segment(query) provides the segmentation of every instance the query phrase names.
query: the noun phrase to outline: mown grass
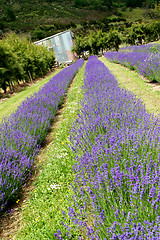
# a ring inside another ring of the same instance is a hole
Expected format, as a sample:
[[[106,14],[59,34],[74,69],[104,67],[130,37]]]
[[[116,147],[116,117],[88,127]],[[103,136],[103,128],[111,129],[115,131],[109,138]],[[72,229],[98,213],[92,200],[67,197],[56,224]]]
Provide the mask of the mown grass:
[[[112,63],[105,59],[105,57],[100,58],[100,59],[109,69],[117,79],[119,83],[120,86],[132,92],[145,103],[146,109],[150,112],[156,115],[158,115],[160,112],[160,91],[154,89],[153,84],[149,84],[149,81],[146,80],[136,72],[128,69],[124,67],[119,64]]]
[[[61,221],[63,220],[63,215],[61,210],[66,211],[68,210],[69,203],[67,199],[72,199],[72,191],[69,186],[73,181],[73,173],[72,166],[74,163],[73,153],[68,146],[69,141],[68,138],[68,132],[72,125],[80,109],[80,104],[78,104],[83,97],[82,87],[83,83],[85,64],[79,71],[75,79],[74,79],[72,87],[69,89],[66,102],[59,120],[57,124],[51,133],[50,138],[52,138],[51,142],[41,153],[38,157],[38,166],[40,173],[37,179],[34,184],[34,190],[30,194],[30,196],[26,206],[23,207],[22,222],[20,228],[20,230],[14,239],[32,239],[36,240],[45,239],[56,239],[54,233],[59,229],[63,232]],[[76,237],[75,232],[73,228],[73,236]]]
[[[7,117],[10,114],[15,111],[22,101],[24,101],[25,98],[29,97],[39,90],[39,88],[40,88],[46,83],[54,76],[59,72],[62,70],[60,69],[59,69],[54,72],[54,73],[47,77],[39,81],[31,86],[25,88],[21,91],[15,95],[10,98],[9,98],[0,104],[0,121],[2,121],[3,117]]]

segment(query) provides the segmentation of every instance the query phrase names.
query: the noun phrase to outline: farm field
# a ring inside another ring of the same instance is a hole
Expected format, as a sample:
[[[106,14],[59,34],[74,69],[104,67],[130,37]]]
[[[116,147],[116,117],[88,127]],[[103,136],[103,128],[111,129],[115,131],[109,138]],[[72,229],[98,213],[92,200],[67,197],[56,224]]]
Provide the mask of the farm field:
[[[1,140],[0,145],[1,173],[0,197],[1,211],[11,202],[18,196],[20,190],[22,185],[30,173],[35,157],[40,148],[41,145],[45,140],[47,134],[55,117],[56,113],[58,109],[61,105],[64,97],[69,85],[74,77],[79,68],[83,65],[83,60],[79,60],[71,66],[64,69],[56,75],[37,92],[29,98],[25,99],[18,107],[16,111],[7,117],[0,125]]]
[[[159,91],[155,91],[145,80],[136,73],[117,64],[110,62],[103,57],[99,59],[95,56],[91,56],[87,62],[79,71],[67,96],[60,123],[51,133],[52,141],[37,158],[40,173],[28,200],[25,204],[17,199],[17,207],[21,208],[22,214],[19,223],[19,232],[10,230],[5,237],[12,239],[160,239],[159,218],[159,195],[160,187],[159,183],[160,137],[160,121],[155,115],[159,115],[160,107],[158,103],[160,96]]]
[[[95,57],[91,57],[86,66],[86,76],[84,84],[85,93],[83,110],[76,121],[71,130],[70,140],[77,159],[77,163],[74,167],[75,176],[74,189],[75,194],[74,197],[75,201],[69,209],[68,214],[78,229],[83,228],[83,239],[130,239],[133,237],[139,237],[139,239],[160,238],[159,231],[158,181],[158,168],[160,144],[159,146],[160,129],[159,120],[148,113],[140,100],[137,100],[135,96],[126,90],[120,89],[115,78],[99,60]],[[57,236],[64,236],[64,232],[57,230]],[[68,226],[67,221],[63,222]]]
[[[121,48],[119,52],[108,52],[104,54],[106,58],[107,59],[113,62],[118,63],[131,69],[136,71],[142,75],[143,76],[148,78],[151,82],[155,82],[155,81],[160,83],[160,72],[159,68],[160,56],[160,45],[158,44],[145,44],[147,45],[133,46],[122,48]]]
[[[35,171],[41,172],[34,184],[33,189],[30,193],[30,196],[27,202],[17,199],[17,210],[11,216],[11,228],[8,229],[5,224],[6,229],[0,236],[0,240],[3,234],[3,239],[13,239],[17,233],[17,228],[18,226],[19,232],[15,239],[55,239],[54,234],[59,227],[60,227],[63,216],[61,209],[66,210],[68,209],[68,202],[66,195],[71,199],[73,193],[70,188],[70,185],[73,180],[72,166],[74,163],[73,154],[67,145],[68,143],[68,132],[72,124],[80,109],[80,104],[78,104],[83,97],[83,93],[82,88],[85,68],[85,64],[80,70],[68,92],[64,107],[57,116],[58,120],[54,125],[49,137],[50,141],[50,144],[44,148],[36,160],[37,167]],[[22,215],[19,216],[19,208]],[[8,215],[6,215],[6,222],[8,219]],[[17,214],[19,217],[17,220]]]
[[[60,72],[61,69],[59,69],[55,71],[57,72],[52,73],[49,77],[44,78],[33,85],[25,88],[22,90],[17,94],[11,97],[0,103],[0,121],[2,121],[2,117],[3,118],[7,116],[16,110],[18,106],[19,106],[21,102],[25,100],[25,98],[29,97],[39,90],[39,88],[44,87],[42,86],[46,83],[59,72]]]
[[[117,79],[120,86],[134,93],[137,97],[142,99],[142,100],[145,104],[147,110],[152,113],[156,115],[160,115],[160,85],[158,84],[151,84],[147,78],[144,78],[134,71],[126,68],[118,64],[105,60],[107,59],[103,57],[99,59],[107,66],[107,67],[113,74],[116,78]]]

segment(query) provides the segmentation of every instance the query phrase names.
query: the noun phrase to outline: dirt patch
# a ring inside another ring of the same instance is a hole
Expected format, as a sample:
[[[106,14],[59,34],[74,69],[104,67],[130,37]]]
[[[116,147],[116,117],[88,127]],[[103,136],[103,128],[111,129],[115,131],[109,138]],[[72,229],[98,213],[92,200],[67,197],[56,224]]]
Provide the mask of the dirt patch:
[[[152,82],[147,82],[148,85],[152,87],[154,91],[160,91],[160,83]]]
[[[49,144],[53,141],[54,137],[54,132],[57,128],[58,130],[59,125],[62,120],[62,114],[64,110],[68,97],[66,96],[61,107],[58,111],[55,117],[55,119],[46,138],[46,139],[41,148],[40,151],[35,160],[34,166],[33,166],[31,174],[28,180],[22,188],[16,203],[11,206],[8,207],[6,212],[1,216],[0,223],[0,239],[2,240],[15,239],[16,234],[17,234],[21,227],[23,223],[22,212],[23,212],[23,208],[26,204],[29,198],[29,193],[34,189],[34,185],[33,184],[36,180],[38,176],[40,173],[40,168],[41,162],[44,162],[44,160],[41,153],[42,153]],[[74,78],[68,90],[69,92],[74,82]]]

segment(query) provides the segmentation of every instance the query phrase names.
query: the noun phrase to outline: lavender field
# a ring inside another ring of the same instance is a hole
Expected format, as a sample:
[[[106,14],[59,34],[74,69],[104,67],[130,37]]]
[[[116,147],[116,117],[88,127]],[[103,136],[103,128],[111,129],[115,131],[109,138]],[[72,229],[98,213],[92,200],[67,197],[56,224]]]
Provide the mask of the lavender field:
[[[36,93],[32,97],[28,98],[23,102],[21,104],[15,112],[8,117],[3,119],[2,123],[0,125],[0,187],[0,202],[1,212],[9,204],[15,201],[23,184],[30,174],[34,161],[36,155],[48,132],[55,117],[56,113],[62,102],[68,87],[75,75],[78,70],[83,64],[83,60],[78,60],[77,62],[63,70],[55,76]]]
[[[121,64],[133,70],[135,70],[142,75],[147,78],[151,81],[155,81],[160,83],[160,45],[156,44],[145,44],[147,45],[136,46],[132,46],[123,48],[118,52],[109,52],[105,53],[105,56],[107,60],[117,63]]]
[[[75,180],[72,186],[74,192],[73,201],[69,203],[69,208],[68,212],[64,212],[64,220],[60,229],[55,234],[56,239],[72,239],[70,228],[71,223],[64,221],[68,215],[75,227],[82,234],[76,239],[90,239],[94,240],[111,239],[160,239],[160,171],[159,167],[160,157],[160,124],[159,119],[146,111],[144,104],[128,91],[119,87],[117,81],[101,61],[92,55],[87,62],[84,83],[84,99],[82,105],[82,109],[70,131],[70,147],[75,154],[76,162],[73,168],[75,176]]]
[[[51,149],[50,158],[53,157],[44,169],[39,186],[32,194],[31,204],[26,207],[26,218],[29,224],[25,226],[25,230],[20,233],[20,237],[15,239],[81,239],[104,240],[111,239],[138,240],[142,239],[155,240],[160,239],[160,171],[159,167],[160,157],[160,122],[158,118],[147,111],[143,102],[130,92],[120,87],[116,79],[102,62],[95,56],[90,56],[85,66],[85,77],[81,77],[84,82],[81,98],[81,105],[78,116],[74,111],[74,107],[69,106],[70,114],[75,114],[74,123],[70,123],[70,131],[66,130],[67,124],[60,132],[61,137],[57,144],[57,148]],[[2,211],[11,203],[16,201],[23,184],[30,175],[34,164],[34,160],[48,132],[70,84],[76,73],[83,64],[84,60],[78,60],[77,62],[61,71],[31,97],[26,99],[13,114],[3,120],[0,126],[0,132],[1,136],[0,145],[1,172],[0,179],[0,202]],[[120,53],[107,53],[106,57],[116,54],[133,54],[131,61],[136,54],[158,54],[157,46],[151,49],[147,44],[147,46],[122,49]],[[57,170],[54,165],[56,160],[57,164]],[[80,91],[75,87],[75,93]],[[73,106],[80,104],[74,102]],[[55,155],[55,151],[60,151]],[[63,135],[62,131],[67,132]]]

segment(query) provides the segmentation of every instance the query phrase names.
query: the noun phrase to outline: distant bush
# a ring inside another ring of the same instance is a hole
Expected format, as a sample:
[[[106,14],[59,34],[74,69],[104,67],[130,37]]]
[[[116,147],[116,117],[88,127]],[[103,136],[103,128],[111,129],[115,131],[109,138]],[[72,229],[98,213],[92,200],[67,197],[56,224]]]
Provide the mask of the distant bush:
[[[160,36],[159,34],[160,30],[160,21],[155,21],[145,24],[144,23],[138,24],[138,23],[133,25],[129,28],[127,30],[126,39],[126,43],[130,44],[131,45],[141,44],[144,43],[148,43],[152,41],[156,41],[159,40]]]
[[[38,40],[42,39],[46,37],[46,34],[44,30],[43,30],[39,27],[35,28],[35,29],[32,33],[32,39]]]
[[[103,50],[110,50],[110,49],[118,51],[119,47],[119,46],[121,43],[121,39],[117,31],[111,30],[108,34],[101,31],[102,30],[97,31],[99,32],[91,31],[89,35],[84,37],[77,37],[75,40],[75,45],[73,49],[78,55],[83,55],[85,51],[89,51],[90,54],[92,54],[96,55],[100,52],[104,53],[103,52]]]
[[[45,75],[54,64],[55,57],[53,52],[49,52],[45,47],[32,44],[26,39],[21,40],[16,34],[11,34],[1,40],[0,41],[0,77],[1,75],[0,82],[0,89],[1,87],[5,93],[8,86],[14,92],[14,84],[23,81],[30,82],[28,81],[33,81],[36,77]]]

